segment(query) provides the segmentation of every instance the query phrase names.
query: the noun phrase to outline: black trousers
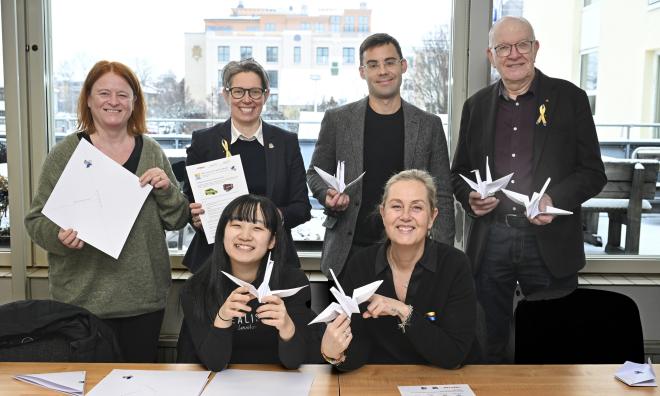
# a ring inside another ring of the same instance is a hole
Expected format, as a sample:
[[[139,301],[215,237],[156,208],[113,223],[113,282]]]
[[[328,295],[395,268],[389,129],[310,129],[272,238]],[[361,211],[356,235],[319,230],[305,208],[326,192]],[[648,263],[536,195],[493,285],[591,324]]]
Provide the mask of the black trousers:
[[[154,312],[135,316],[120,318],[103,319],[104,322],[113,329],[119,343],[125,362],[134,363],[154,363],[157,359],[157,351],[159,336],[165,310],[160,310]]]

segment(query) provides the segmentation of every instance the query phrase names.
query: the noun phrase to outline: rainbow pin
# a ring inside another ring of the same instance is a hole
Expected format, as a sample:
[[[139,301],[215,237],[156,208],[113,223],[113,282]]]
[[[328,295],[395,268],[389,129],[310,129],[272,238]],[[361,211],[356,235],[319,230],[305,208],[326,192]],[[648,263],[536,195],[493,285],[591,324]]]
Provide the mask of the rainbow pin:
[[[435,322],[436,320],[436,313],[434,311],[430,311],[425,314],[427,320],[429,320],[431,322]]]

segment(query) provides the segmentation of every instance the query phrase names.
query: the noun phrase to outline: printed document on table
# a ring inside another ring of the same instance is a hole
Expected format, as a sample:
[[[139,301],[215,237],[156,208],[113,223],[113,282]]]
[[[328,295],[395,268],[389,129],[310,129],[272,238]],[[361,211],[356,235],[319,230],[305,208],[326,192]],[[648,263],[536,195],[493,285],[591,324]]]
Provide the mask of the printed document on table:
[[[141,187],[137,176],[126,169],[104,154],[85,139],[81,139],[63,171],[44,207],[42,213],[62,229],[72,229],[78,232],[78,238],[116,259],[118,258],[130,231],[146,199],[152,189],[151,184]]]
[[[186,168],[191,188],[196,202],[201,203],[205,213],[200,218],[206,238],[209,244],[213,244],[217,225],[223,210],[233,199],[249,193],[241,161],[239,154],[229,157],[188,166]]]
[[[228,369],[217,373],[203,392],[202,396],[212,396],[216,395],[231,396],[307,396],[311,389],[312,384],[314,380],[314,375],[306,373],[294,372],[281,372]]]
[[[191,371],[151,370],[128,370],[114,369],[105,377],[89,392],[86,396],[115,396],[119,395],[142,396],[199,396],[207,382],[211,371]]]
[[[84,390],[86,371],[76,371],[74,372],[60,372],[33,374],[16,375],[14,378],[20,381],[39,386],[73,396],[83,396]]]
[[[475,396],[475,394],[467,384],[447,384],[443,385],[432,385],[410,386],[398,386],[401,396]]]

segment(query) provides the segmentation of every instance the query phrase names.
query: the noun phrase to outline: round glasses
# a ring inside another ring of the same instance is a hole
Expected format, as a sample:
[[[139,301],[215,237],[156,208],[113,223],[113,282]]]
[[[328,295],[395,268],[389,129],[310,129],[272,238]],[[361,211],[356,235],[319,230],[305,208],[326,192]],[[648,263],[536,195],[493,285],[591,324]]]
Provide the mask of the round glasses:
[[[230,93],[231,97],[235,99],[240,99],[244,97],[247,91],[249,97],[254,100],[258,100],[264,95],[267,90],[260,88],[250,88],[233,87],[229,88],[225,88],[226,91]]]
[[[525,54],[529,53],[532,49],[533,44],[535,40],[525,40],[514,44],[513,45],[509,44],[502,44],[497,46],[493,48],[497,56],[501,57],[505,57],[510,55],[512,49],[515,45],[516,50],[521,54]]]

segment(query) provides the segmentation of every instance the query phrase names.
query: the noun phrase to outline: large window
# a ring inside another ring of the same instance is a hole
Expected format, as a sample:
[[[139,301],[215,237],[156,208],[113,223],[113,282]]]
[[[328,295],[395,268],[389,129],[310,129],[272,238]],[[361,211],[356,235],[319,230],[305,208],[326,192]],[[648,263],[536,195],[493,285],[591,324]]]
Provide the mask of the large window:
[[[536,38],[541,43],[535,65],[546,75],[567,80],[583,89],[588,97],[596,126],[603,158],[607,162],[617,159],[638,157],[641,153],[660,149],[660,140],[657,132],[660,127],[660,118],[656,118],[657,85],[660,80],[658,69],[657,50],[660,46],[660,13],[641,2],[584,1],[584,7],[577,7],[571,2],[554,2],[552,9],[535,0],[511,0],[502,2],[501,15],[523,15],[534,25]],[[660,235],[660,192],[656,191],[656,200],[650,200],[652,211],[642,214],[639,250],[640,255],[660,255],[660,244],[656,243]],[[609,219],[607,213],[601,213],[593,222],[585,220],[585,229],[599,238],[603,246],[598,246],[599,239],[586,237],[591,243],[585,243],[585,250],[588,255],[604,255],[609,235]],[[628,227],[624,225],[621,229],[621,244],[624,248]],[[617,26],[615,35],[607,33],[610,26]],[[559,30],[555,21],[560,19],[566,21]]]

